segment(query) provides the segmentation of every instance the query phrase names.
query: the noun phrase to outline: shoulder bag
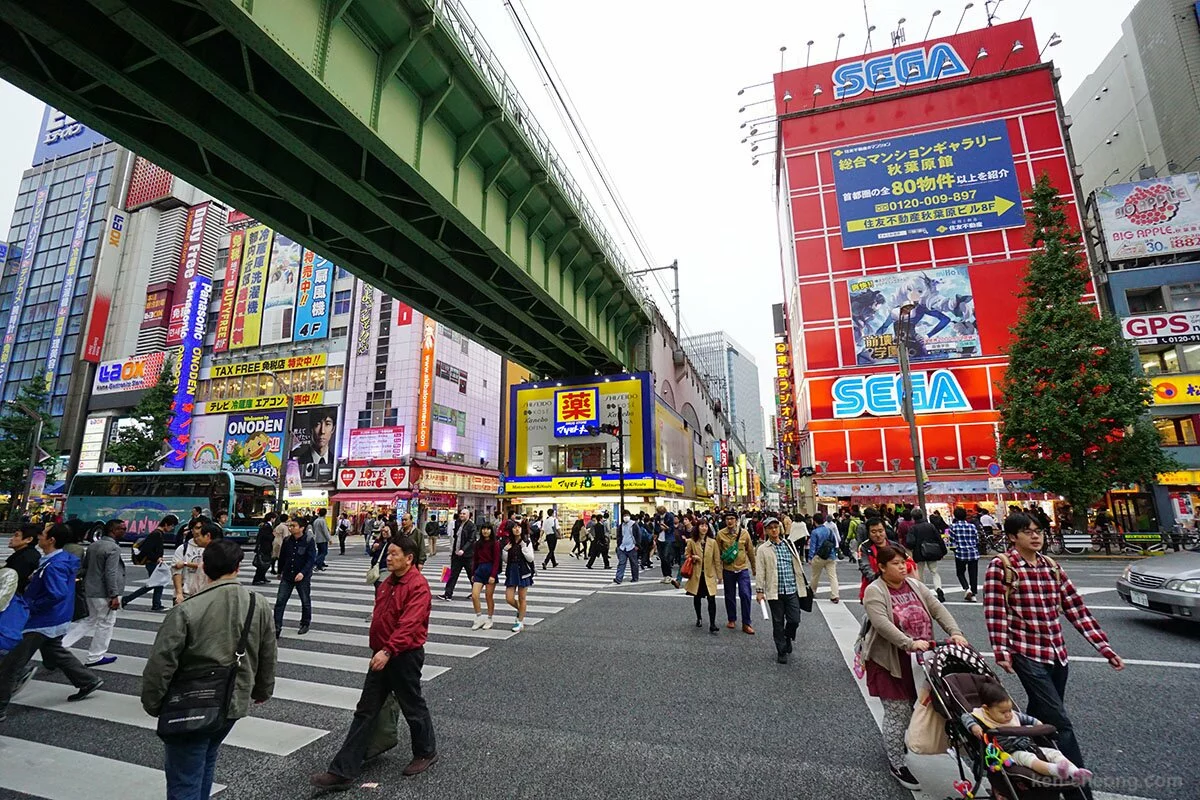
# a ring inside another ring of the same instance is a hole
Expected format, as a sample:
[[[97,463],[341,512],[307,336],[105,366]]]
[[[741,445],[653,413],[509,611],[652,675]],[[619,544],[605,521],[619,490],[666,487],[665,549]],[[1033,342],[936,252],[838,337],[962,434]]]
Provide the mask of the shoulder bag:
[[[163,738],[177,736],[214,733],[221,730],[227,723],[227,716],[241,662],[246,652],[250,627],[254,616],[257,593],[251,591],[249,606],[232,664],[179,672],[172,678],[158,716],[157,734]]]
[[[739,549],[740,531],[734,538],[732,543],[724,550],[720,554],[720,558],[723,563],[728,565],[737,560],[739,553]]]

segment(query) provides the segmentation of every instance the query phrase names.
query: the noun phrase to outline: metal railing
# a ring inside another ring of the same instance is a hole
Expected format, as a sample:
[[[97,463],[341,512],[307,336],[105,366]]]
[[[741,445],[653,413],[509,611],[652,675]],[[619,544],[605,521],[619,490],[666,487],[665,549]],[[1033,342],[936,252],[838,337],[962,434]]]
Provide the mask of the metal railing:
[[[526,141],[550,178],[555,181],[580,221],[582,227],[592,236],[621,277],[629,291],[646,307],[651,302],[642,286],[628,275],[632,271],[623,254],[610,235],[604,223],[594,210],[555,148],[546,132],[541,127],[468,13],[459,0],[426,0],[437,18],[444,26],[468,62],[473,65],[506,119],[525,135]]]

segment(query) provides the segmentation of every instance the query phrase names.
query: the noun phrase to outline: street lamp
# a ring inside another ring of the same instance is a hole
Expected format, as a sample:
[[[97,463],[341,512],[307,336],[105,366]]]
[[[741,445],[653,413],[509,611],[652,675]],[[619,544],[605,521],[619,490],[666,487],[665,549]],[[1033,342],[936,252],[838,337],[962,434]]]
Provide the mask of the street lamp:
[[[913,392],[908,349],[911,332],[911,313],[916,305],[912,303],[907,303],[900,308],[896,328],[898,336],[898,357],[903,384],[902,413],[908,424],[914,467],[919,509],[924,513],[926,503],[923,470],[923,464],[912,398]]]
[[[266,375],[273,379],[278,390],[285,396],[287,407],[282,443],[278,480],[278,494],[276,506],[278,512],[283,512],[286,493],[286,468],[290,453],[291,436],[293,416],[294,397],[277,374],[270,370],[262,370],[260,374]]]

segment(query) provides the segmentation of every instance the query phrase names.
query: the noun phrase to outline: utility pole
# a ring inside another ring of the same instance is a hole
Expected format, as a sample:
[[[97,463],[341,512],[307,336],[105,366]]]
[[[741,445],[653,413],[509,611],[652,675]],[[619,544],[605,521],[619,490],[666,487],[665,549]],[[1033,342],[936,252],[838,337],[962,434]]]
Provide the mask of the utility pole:
[[[287,406],[285,421],[285,427],[283,431],[280,464],[279,469],[276,507],[277,513],[283,511],[286,493],[287,483],[286,473],[290,453],[294,398],[292,394],[284,385],[282,381],[275,372],[264,369],[261,373],[269,376],[274,380],[276,387],[285,395]]]
[[[31,418],[34,422],[31,438],[28,471],[23,501],[23,505],[28,509],[31,499],[31,493],[34,475],[41,451],[40,444],[44,421],[42,416],[22,403],[14,401],[13,406]],[[17,508],[14,503],[13,508]]]
[[[679,341],[680,348],[682,348],[682,340],[680,302],[679,269],[677,258],[669,265],[661,267],[649,268],[628,273],[629,277],[635,277],[654,272],[665,270],[672,270],[674,273],[674,282],[673,301],[675,316],[675,330],[676,336]]]
[[[903,386],[902,413],[908,424],[911,448],[914,461],[914,469],[919,509],[924,513],[926,505],[924,481],[923,459],[921,453],[912,397],[913,391],[908,349],[911,327],[911,313],[916,305],[909,303],[900,308],[896,328],[898,336],[898,356]]]

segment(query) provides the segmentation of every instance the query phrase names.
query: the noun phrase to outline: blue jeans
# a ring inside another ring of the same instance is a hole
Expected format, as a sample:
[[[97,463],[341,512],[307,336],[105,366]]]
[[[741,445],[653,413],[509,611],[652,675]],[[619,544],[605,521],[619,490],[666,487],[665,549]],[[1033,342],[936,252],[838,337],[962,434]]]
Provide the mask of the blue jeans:
[[[639,573],[639,564],[637,550],[617,550],[618,562],[615,578],[618,584],[623,580],[627,563],[632,565],[632,580],[637,582]]]
[[[729,622],[737,622],[737,606],[739,597],[741,602],[742,625],[751,625],[751,587],[750,572],[747,568],[740,571],[724,570],[724,600]]]
[[[322,542],[317,544],[317,555],[315,563],[315,567],[326,567],[326,559],[329,549],[329,542]]]
[[[215,765],[220,745],[234,724],[234,719],[216,733],[206,735],[176,736],[164,739],[164,768],[167,787],[167,800],[209,800],[211,794]]]
[[[1084,762],[1072,725],[1065,708],[1065,692],[1068,675],[1068,666],[1064,664],[1048,664],[1035,661],[1014,653],[1012,657],[1013,668],[1028,697],[1027,713],[1044,723],[1055,726],[1058,748],[1075,766],[1084,767]],[[1086,796],[1091,797],[1090,787],[1084,787]]]
[[[310,591],[311,587],[311,579],[306,579],[297,583],[285,577],[281,577],[278,588],[276,605],[274,611],[274,618],[276,633],[283,629],[283,619],[285,608],[294,588],[300,597],[302,609],[300,626],[306,626],[310,624],[312,611]]]

